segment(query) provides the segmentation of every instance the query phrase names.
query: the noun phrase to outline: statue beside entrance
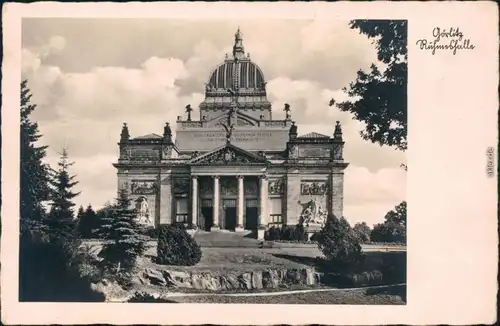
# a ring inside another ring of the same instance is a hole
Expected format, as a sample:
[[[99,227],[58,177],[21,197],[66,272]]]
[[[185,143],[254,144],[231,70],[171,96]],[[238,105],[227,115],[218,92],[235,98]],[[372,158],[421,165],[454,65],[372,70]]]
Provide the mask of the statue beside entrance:
[[[136,200],[136,206],[137,218],[139,223],[149,225],[153,225],[153,223],[151,219],[149,207],[148,202],[146,197],[142,196]]]
[[[312,226],[318,226],[322,227],[326,221],[327,216],[327,212],[323,208],[316,198],[311,196],[309,201],[303,203],[299,201],[299,204],[303,207],[300,216],[300,223],[307,227]]]

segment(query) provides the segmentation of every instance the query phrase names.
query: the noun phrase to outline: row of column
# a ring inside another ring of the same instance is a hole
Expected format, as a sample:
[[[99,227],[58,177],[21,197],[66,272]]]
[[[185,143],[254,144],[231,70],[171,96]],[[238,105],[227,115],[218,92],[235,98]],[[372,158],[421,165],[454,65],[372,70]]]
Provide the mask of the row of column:
[[[259,213],[259,227],[265,224],[267,220],[267,209],[268,187],[268,178],[264,174],[260,179],[259,204],[260,202]],[[240,175],[237,176],[238,182],[237,215],[237,224],[236,229],[243,229],[244,207],[244,176]],[[220,189],[219,176],[212,176],[213,180],[213,228],[219,228],[220,194]],[[192,176],[192,222],[198,225],[200,224],[198,220],[198,181],[197,176]]]

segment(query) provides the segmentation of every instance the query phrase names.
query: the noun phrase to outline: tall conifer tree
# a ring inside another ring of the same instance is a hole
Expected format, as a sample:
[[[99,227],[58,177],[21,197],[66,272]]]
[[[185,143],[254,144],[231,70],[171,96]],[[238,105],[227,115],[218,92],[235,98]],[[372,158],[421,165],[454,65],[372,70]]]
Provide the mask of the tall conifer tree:
[[[27,80],[24,80],[21,84],[20,104],[21,104],[20,114],[21,118],[20,125],[20,208],[21,230],[25,230],[29,222],[35,220],[41,220],[44,216],[45,212],[42,203],[48,199],[49,190],[48,183],[48,166],[42,162],[46,155],[47,146],[40,146],[36,144],[42,136],[39,132],[38,124],[30,119],[30,115],[36,110],[37,106],[30,102],[32,96],[29,89]]]
[[[147,248],[147,243],[148,238],[144,234],[144,229],[139,223],[136,218],[136,211],[131,208],[131,200],[126,189],[120,189],[116,203],[111,214],[104,215],[101,219],[100,235],[109,241],[102,249],[101,255],[105,260],[107,267],[116,272],[126,271],[127,272],[134,268],[138,257],[144,254]]]
[[[99,219],[96,212],[95,212],[90,204],[89,204],[85,211],[81,206],[81,215],[79,211],[78,217],[78,229],[79,233],[82,238],[87,238],[87,239],[92,237],[95,230],[99,228]]]

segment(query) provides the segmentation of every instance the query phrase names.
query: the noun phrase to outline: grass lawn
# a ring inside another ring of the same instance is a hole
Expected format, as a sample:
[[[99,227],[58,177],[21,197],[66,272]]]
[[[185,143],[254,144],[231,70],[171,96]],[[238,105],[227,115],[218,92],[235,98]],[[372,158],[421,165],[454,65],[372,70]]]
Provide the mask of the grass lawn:
[[[383,288],[348,290],[336,290],[324,292],[300,293],[279,295],[261,296],[226,296],[222,295],[214,296],[192,296],[167,298],[170,301],[181,303],[239,303],[262,304],[349,304],[353,305],[357,304],[368,305],[404,305],[406,300],[406,286],[401,285],[399,286],[391,286]]]
[[[271,249],[249,248],[202,248],[202,257],[200,262],[195,266],[185,266],[181,267],[173,266],[165,266],[154,264],[151,260],[153,253],[141,259],[140,264],[145,267],[154,267],[158,269],[166,269],[190,271],[233,272],[244,272],[256,270],[261,270],[265,268],[302,268],[313,265],[315,257],[322,254],[315,248],[297,248]]]

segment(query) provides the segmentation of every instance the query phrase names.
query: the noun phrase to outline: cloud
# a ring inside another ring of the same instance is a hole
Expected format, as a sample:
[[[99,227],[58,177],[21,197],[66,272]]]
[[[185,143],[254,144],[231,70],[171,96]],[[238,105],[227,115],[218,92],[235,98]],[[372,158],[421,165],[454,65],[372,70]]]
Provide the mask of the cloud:
[[[381,169],[376,172],[370,172],[366,167],[350,166],[345,170],[344,191],[344,214],[352,226],[358,222],[366,222],[369,226],[383,221],[386,213],[394,208],[398,204],[406,199],[406,172],[400,168],[387,168]]]
[[[345,145],[344,156],[351,164],[346,171],[345,212],[349,220],[381,221],[384,215],[405,197],[405,174],[398,166],[404,159],[404,154],[387,147],[370,144],[358,135],[363,126],[350,115],[327,105],[332,97],[339,101],[347,99],[341,88],[354,79],[358,69],[368,67],[376,58],[376,51],[365,37],[349,29],[346,22],[332,22],[268,20],[257,24],[253,21],[199,22],[153,20],[28,19],[23,24],[22,74],[28,81],[33,94],[33,102],[39,106],[32,117],[38,122],[43,136],[41,142],[50,146],[48,160],[54,164],[57,160],[57,152],[63,144],[68,147],[70,158],[76,162],[72,169],[80,182],[77,189],[82,191],[76,202],[99,206],[116,196],[116,171],[111,164],[117,159],[118,149],[117,144],[123,121],[128,123],[132,137],[154,132],[161,135],[165,121],[174,122],[179,115],[184,115],[184,107],[190,103],[195,109],[204,97],[204,85],[208,80],[210,72],[223,61],[225,53],[230,52],[236,27],[241,26],[246,51],[262,69],[268,84],[268,98],[273,104],[273,119],[284,119],[283,105],[287,103],[291,105],[293,119],[297,121],[300,135],[315,131],[332,136],[337,119],[342,123]]]

